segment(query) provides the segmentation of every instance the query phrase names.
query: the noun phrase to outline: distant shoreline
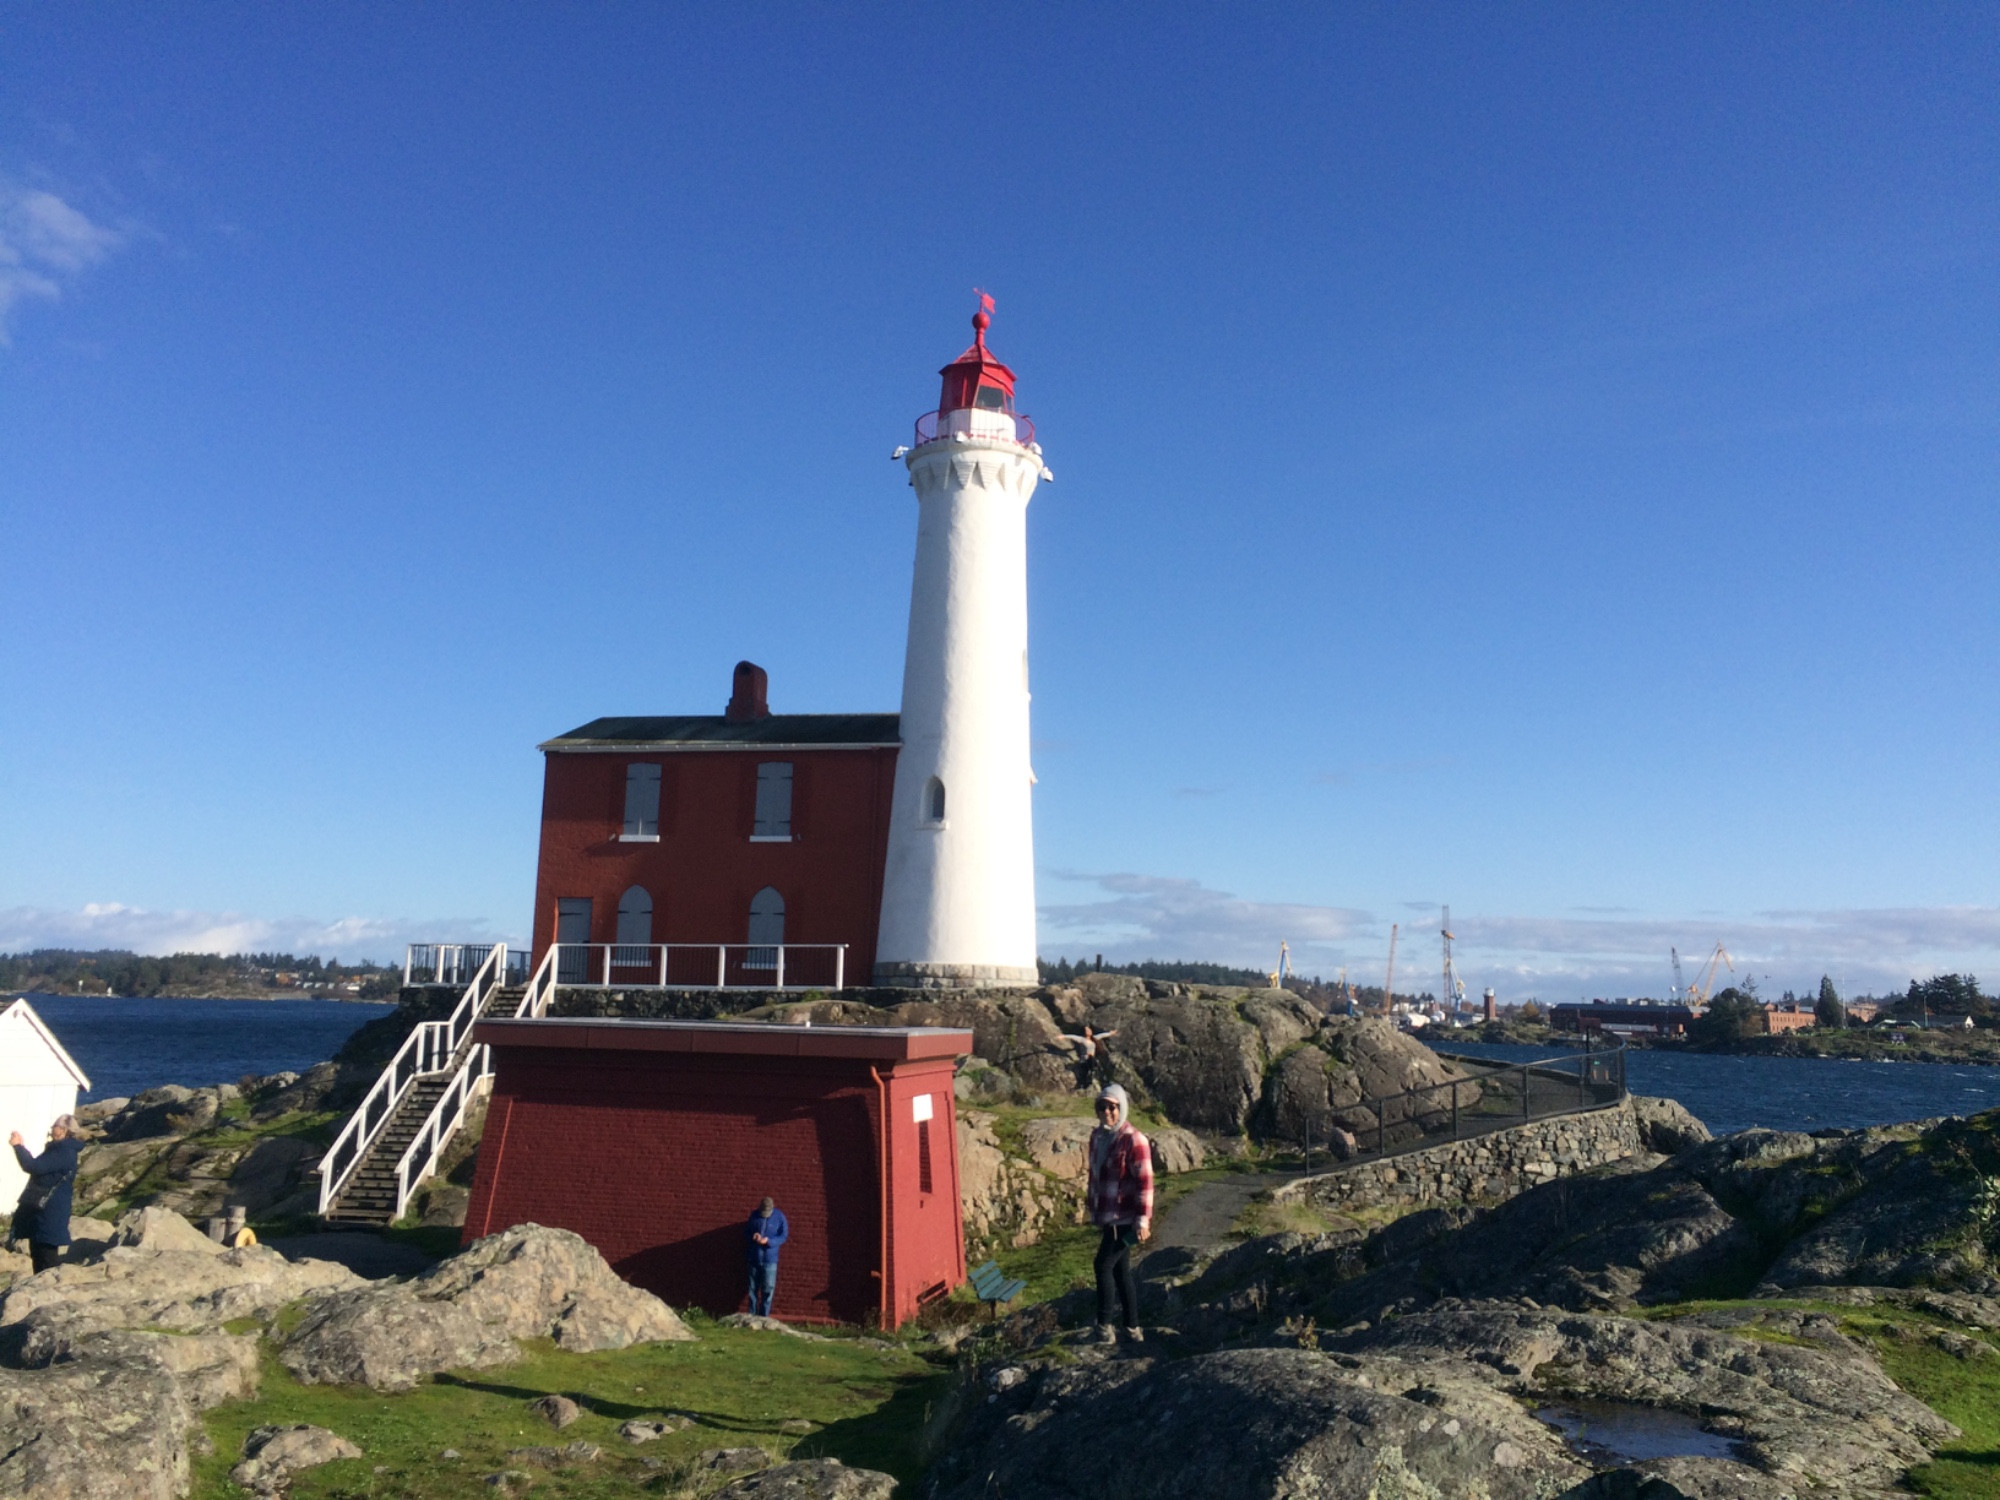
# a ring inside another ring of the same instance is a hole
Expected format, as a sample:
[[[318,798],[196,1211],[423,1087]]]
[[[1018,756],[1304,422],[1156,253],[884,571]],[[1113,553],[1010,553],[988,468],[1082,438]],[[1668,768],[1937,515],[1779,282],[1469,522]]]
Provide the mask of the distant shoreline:
[[[1740,1038],[1717,1044],[1642,1036],[1623,1039],[1630,1048],[1686,1056],[1732,1056],[1754,1058],[1899,1062],[1987,1067],[2000,1065],[2000,1032],[1992,1029],[1920,1028],[1913,1023],[1899,1031],[1907,1040],[1894,1042],[1887,1031],[1870,1028],[1815,1029]],[[1489,1037],[1483,1027],[1469,1027],[1467,1041],[1583,1050],[1583,1036],[1515,1022],[1500,1023]],[[1453,1042],[1440,1035],[1436,1044],[1448,1050]],[[1600,1039],[1597,1045],[1608,1046],[1610,1041]]]

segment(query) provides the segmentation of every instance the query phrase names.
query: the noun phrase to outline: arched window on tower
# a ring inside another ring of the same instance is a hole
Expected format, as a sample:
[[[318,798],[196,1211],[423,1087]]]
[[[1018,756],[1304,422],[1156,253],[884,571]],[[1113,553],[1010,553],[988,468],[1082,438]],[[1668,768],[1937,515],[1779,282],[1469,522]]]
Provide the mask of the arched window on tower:
[[[637,967],[649,965],[651,957],[653,905],[651,896],[645,888],[635,885],[625,891],[619,901],[615,942],[612,961],[614,967]]]
[[[745,962],[745,969],[769,970],[777,967],[777,948],[784,943],[785,903],[780,893],[774,887],[766,887],[755,894],[750,904],[748,928],[748,942],[750,946]]]
[[[941,824],[945,821],[946,805],[946,793],[944,784],[940,778],[932,776],[926,785],[923,804],[923,817],[929,824]]]

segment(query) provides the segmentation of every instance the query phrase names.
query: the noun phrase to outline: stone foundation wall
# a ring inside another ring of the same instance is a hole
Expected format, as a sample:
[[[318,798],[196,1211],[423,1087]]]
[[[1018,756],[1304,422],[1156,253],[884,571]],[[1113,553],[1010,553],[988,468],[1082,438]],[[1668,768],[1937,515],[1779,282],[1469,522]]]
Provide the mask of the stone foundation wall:
[[[1593,1112],[1556,1117],[1287,1183],[1273,1192],[1278,1201],[1307,1202],[1337,1211],[1385,1207],[1407,1212],[1440,1204],[1499,1202],[1546,1182],[1646,1153],[1649,1149],[1631,1098]]]

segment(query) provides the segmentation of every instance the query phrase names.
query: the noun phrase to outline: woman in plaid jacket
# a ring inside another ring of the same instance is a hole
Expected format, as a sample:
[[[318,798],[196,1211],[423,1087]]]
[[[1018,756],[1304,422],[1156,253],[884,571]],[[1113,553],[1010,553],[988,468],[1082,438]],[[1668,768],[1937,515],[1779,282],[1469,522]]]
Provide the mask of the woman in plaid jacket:
[[[1090,1221],[1102,1227],[1101,1241],[1095,1257],[1098,1303],[1095,1337],[1102,1343],[1115,1343],[1116,1335],[1111,1324],[1115,1286],[1127,1338],[1136,1343],[1144,1339],[1138,1322],[1137,1297],[1130,1266],[1131,1248],[1149,1238],[1154,1188],[1149,1140],[1129,1122],[1129,1098],[1122,1086],[1111,1082],[1100,1090],[1095,1104],[1099,1122],[1089,1138],[1089,1174],[1086,1206]]]

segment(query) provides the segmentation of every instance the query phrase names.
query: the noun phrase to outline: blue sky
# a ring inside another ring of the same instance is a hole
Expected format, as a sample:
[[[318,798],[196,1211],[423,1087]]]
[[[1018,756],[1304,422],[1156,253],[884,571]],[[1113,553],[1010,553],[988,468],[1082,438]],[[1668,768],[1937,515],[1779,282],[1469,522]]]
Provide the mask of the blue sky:
[[[282,7],[0,9],[0,475],[9,621],[0,657],[0,949],[52,942],[396,953],[406,937],[526,933],[543,738],[603,713],[718,711],[738,657],[766,665],[780,712],[895,707],[915,516],[889,452],[928,403],[982,286],[1058,478],[1030,507],[1042,950],[1267,962],[1286,938],[1306,969],[1379,980],[1391,922],[1405,924],[1400,973],[1435,970],[1437,906],[1452,905],[1465,977],[1508,998],[1663,992],[1669,954],[1728,946],[1771,992],[1831,974],[1852,992],[1951,967],[1998,975],[2000,515],[2000,13],[1979,6],[1110,8]]]

